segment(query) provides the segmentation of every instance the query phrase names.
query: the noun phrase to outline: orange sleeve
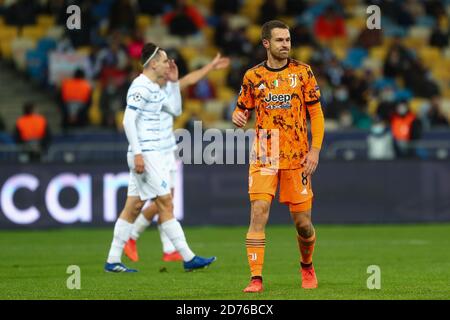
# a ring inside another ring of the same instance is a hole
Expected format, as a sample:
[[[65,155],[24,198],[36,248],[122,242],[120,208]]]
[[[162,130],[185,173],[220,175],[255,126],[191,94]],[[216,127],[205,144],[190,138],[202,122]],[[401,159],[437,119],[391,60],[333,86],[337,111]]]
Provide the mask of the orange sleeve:
[[[324,135],[324,117],[321,106],[320,102],[309,106],[307,109],[310,116],[311,122],[312,147],[316,148],[320,150],[321,148]]]
[[[320,99],[321,93],[320,95],[320,90],[316,79],[314,75],[310,66],[309,65],[302,76],[303,80],[303,85],[302,89],[303,93],[303,97],[306,105],[313,105],[317,103]]]
[[[254,97],[253,92],[254,85],[253,84],[249,78],[247,72],[244,76],[241,88],[238,97],[237,104],[237,108],[235,109],[241,109],[242,111],[247,110],[245,109],[251,110],[255,108],[255,101]]]

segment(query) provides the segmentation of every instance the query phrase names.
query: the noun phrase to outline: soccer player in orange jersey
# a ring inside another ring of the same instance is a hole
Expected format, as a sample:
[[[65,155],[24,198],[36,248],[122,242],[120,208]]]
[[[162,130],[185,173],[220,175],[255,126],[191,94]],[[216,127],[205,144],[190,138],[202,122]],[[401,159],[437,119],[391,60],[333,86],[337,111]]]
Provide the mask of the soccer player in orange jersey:
[[[312,263],[312,258],[316,237],[314,228],[311,222],[311,213],[313,193],[311,186],[311,177],[317,168],[320,150],[324,134],[324,118],[319,100],[320,92],[315,78],[309,65],[289,58],[291,43],[289,27],[280,21],[269,21],[262,26],[261,36],[263,45],[267,51],[267,60],[250,69],[245,73],[236,108],[233,114],[233,123],[240,128],[246,124],[251,110],[256,112],[256,137],[251,156],[249,172],[249,193],[251,204],[251,220],[246,239],[247,253],[252,279],[243,292],[259,292],[263,291],[262,276],[265,247],[265,227],[268,220],[271,202],[275,195],[279,183],[280,187],[279,201],[288,205],[297,231],[297,237],[300,253],[300,266],[303,288],[308,289],[316,288],[318,283]],[[308,140],[307,127],[307,112],[310,115],[312,142],[310,147]]]

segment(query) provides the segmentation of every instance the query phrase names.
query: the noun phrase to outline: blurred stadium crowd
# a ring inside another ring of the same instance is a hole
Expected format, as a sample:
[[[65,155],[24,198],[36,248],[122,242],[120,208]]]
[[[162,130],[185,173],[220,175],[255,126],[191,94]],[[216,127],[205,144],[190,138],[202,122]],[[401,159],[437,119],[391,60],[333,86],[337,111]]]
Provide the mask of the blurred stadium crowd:
[[[105,132],[120,131],[127,88],[141,70],[139,59],[144,42],[151,41],[168,50],[169,55],[177,61],[181,76],[204,65],[218,52],[232,58],[230,69],[216,71],[184,93],[184,113],[174,121],[176,127],[191,128],[194,120],[202,120],[204,128],[233,128],[230,119],[245,70],[265,60],[265,51],[260,42],[260,27],[263,22],[278,18],[290,26],[292,39],[292,57],[311,65],[321,89],[327,132],[341,132],[352,129],[361,132],[369,146],[369,158],[380,159],[417,155],[417,151],[411,152],[410,143],[421,139],[436,128],[445,133],[431,139],[445,140],[449,138],[450,105],[450,0],[365,1],[359,0],[335,1],[269,0],[176,0],[157,1],[135,0],[107,0],[85,1],[53,0],[34,1],[16,0],[0,0],[0,52],[2,62],[10,64],[34,83],[54,96],[58,104],[62,133],[73,127],[104,128]],[[70,30],[65,26],[69,15],[66,10],[71,3],[81,6],[82,30]],[[376,3],[381,9],[381,30],[366,28],[367,7]],[[449,146],[445,146],[442,157],[447,157]],[[3,115],[3,122],[17,122]],[[20,127],[15,135],[20,142]]]

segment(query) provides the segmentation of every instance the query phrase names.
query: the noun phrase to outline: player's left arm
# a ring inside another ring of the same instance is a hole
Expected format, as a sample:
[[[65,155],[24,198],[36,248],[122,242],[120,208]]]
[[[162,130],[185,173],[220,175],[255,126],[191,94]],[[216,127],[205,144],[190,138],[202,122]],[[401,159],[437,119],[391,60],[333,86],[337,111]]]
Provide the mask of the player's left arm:
[[[310,175],[314,173],[318,165],[320,152],[324,135],[324,117],[320,101],[320,91],[315,78],[309,66],[308,68],[305,81],[305,86],[304,97],[308,112],[310,116],[312,141],[310,150],[304,160],[305,166],[305,174]]]
[[[180,79],[180,86],[181,90],[187,87],[196,83],[203,78],[210,72],[214,70],[224,69],[228,67],[230,63],[230,58],[222,57],[219,52],[214,59],[210,62],[201,68],[191,72],[186,75]]]

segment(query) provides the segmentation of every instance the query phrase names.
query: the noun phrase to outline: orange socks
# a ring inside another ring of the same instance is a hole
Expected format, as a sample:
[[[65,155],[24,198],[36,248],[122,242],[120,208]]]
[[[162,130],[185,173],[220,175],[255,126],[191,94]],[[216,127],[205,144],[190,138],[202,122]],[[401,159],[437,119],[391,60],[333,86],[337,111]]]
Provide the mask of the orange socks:
[[[312,263],[312,259],[314,248],[316,238],[315,237],[315,232],[314,235],[309,238],[304,238],[297,234],[297,238],[300,251],[301,255],[301,260],[302,264],[310,264]]]
[[[251,277],[262,277],[262,270],[264,261],[265,243],[265,232],[250,233],[250,231],[247,235],[246,241],[247,255],[251,273]]]

